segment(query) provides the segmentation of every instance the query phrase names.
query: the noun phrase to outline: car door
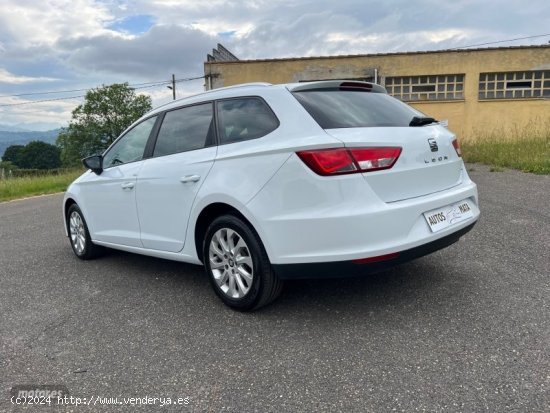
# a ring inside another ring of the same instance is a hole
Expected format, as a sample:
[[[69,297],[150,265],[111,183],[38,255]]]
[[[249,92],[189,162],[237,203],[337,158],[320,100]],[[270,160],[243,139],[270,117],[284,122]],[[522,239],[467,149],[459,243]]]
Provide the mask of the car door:
[[[141,229],[141,240],[144,248],[173,252],[177,252],[183,249],[191,207],[199,189],[206,179],[213,164],[217,151],[212,102],[180,108],[166,112],[160,126],[153,152],[153,156],[145,161],[138,175],[136,198],[138,213]]]
[[[147,119],[135,126],[116,141],[106,152],[103,157],[103,172],[99,175],[91,174],[89,179],[82,183],[82,203],[85,207],[87,220],[94,240],[128,246],[141,247],[140,231],[136,205],[136,191],[137,175],[143,164],[143,157],[146,146],[156,121],[156,116]]]

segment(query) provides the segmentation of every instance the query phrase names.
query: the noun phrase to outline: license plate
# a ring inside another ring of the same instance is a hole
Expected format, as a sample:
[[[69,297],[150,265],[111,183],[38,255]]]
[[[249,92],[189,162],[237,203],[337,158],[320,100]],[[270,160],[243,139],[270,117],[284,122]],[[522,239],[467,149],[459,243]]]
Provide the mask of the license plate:
[[[471,204],[466,200],[464,200],[459,202],[446,206],[426,212],[423,214],[432,232],[437,232],[451,226],[473,217],[473,212]]]

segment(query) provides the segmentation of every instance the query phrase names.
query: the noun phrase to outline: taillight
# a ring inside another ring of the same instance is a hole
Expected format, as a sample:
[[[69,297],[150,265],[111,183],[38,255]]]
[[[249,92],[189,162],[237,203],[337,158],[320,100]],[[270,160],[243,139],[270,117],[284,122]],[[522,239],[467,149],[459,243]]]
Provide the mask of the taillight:
[[[342,148],[305,151],[296,152],[301,160],[316,173],[323,176],[367,172],[392,168],[400,155],[402,147],[373,147],[371,148],[356,148],[346,149]]]
[[[327,175],[352,173],[358,170],[348,150],[344,149],[329,149],[325,150],[305,151],[296,153],[302,160],[307,165],[315,172],[320,175]]]
[[[458,140],[459,139],[454,139],[452,142],[452,144],[455,149],[458,156],[461,157],[462,155],[460,147]]]
[[[359,169],[364,172],[391,168],[397,160],[401,152],[401,147],[383,147],[381,148],[365,148],[351,149],[350,151],[353,157],[359,166]]]

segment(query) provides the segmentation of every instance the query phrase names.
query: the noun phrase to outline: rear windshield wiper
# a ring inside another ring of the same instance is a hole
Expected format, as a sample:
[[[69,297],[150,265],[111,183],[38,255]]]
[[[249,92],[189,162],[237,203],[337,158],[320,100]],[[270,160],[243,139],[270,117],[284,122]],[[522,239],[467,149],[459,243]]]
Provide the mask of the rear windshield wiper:
[[[439,122],[435,119],[431,117],[420,117],[414,116],[408,125],[412,127],[421,126],[422,126],[433,123]]]

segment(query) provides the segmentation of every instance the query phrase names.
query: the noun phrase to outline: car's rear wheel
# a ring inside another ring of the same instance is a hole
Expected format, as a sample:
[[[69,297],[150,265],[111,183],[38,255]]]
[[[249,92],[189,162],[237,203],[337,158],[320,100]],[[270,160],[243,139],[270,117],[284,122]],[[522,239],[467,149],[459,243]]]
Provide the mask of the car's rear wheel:
[[[261,307],[271,302],[280,294],[283,284],[272,271],[271,265],[260,238],[253,228],[234,215],[224,215],[215,219],[210,225],[207,230],[203,245],[203,253],[205,268],[208,276],[216,293],[227,306],[243,311],[250,311]]]
[[[74,204],[69,207],[67,214],[67,225],[71,246],[76,256],[81,259],[86,260],[92,259],[98,256],[103,252],[103,248],[92,243],[86,222],[80,209],[77,204]]]

